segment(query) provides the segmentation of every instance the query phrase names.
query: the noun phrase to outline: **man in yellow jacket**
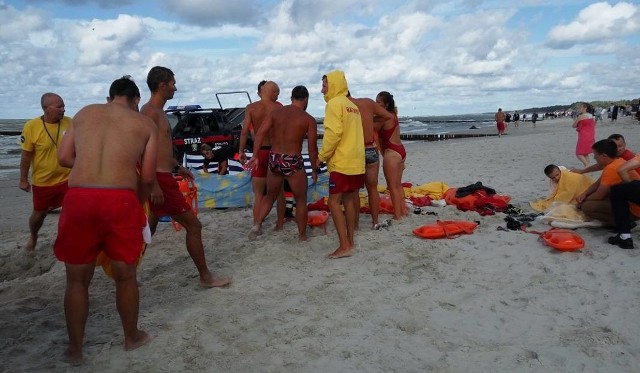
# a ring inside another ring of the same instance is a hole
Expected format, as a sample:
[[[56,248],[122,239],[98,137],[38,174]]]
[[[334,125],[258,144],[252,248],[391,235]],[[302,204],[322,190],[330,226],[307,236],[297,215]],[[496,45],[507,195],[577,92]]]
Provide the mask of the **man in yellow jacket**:
[[[325,110],[323,142],[318,157],[319,162],[327,162],[329,174],[329,194],[328,205],[339,237],[339,247],[328,257],[332,259],[351,256],[351,252],[354,245],[354,234],[358,213],[358,199],[359,189],[364,186],[365,176],[365,158],[364,139],[361,118],[358,107],[347,98],[348,87],[344,72],[339,70],[335,70],[322,77],[322,92],[327,103]],[[344,213],[340,205],[344,205]]]

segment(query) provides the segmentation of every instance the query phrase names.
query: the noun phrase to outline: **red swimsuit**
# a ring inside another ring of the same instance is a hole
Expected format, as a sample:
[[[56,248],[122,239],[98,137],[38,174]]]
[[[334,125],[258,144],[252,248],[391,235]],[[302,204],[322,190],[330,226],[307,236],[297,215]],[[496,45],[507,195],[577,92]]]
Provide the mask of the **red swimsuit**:
[[[401,156],[402,160],[405,160],[406,156],[406,152],[404,146],[401,144],[396,144],[391,142],[391,137],[397,127],[399,127],[399,123],[397,117],[395,119],[395,123],[393,127],[389,129],[385,129],[383,128],[379,130],[379,134],[380,144],[383,150],[390,149],[396,152]]]

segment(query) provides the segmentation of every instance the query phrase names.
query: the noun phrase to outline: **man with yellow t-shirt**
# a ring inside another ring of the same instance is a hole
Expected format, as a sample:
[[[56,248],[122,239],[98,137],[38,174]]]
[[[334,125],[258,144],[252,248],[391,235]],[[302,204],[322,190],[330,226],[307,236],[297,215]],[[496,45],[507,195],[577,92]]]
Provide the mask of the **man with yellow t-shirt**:
[[[611,226],[615,225],[612,208],[609,198],[612,187],[616,185],[621,184],[623,180],[618,173],[618,169],[625,163],[625,160],[617,156],[617,145],[613,140],[609,139],[597,141],[592,147],[594,156],[597,163],[603,166],[603,170],[600,178],[594,183],[583,193],[576,198],[579,207],[589,217],[601,221],[607,225]],[[640,177],[636,171],[631,169],[625,176],[630,180],[638,180]],[[630,205],[631,213],[637,217],[640,217],[640,206],[634,205]]]
[[[325,110],[324,127],[325,129],[322,144],[318,157],[318,162],[326,162],[329,173],[329,193],[328,204],[339,239],[339,247],[328,257],[332,259],[351,256],[351,251],[354,245],[354,233],[359,212],[358,207],[359,189],[364,186],[365,176],[365,156],[364,139],[361,116],[358,106],[347,97],[348,87],[344,72],[339,70],[335,70],[322,77],[322,92],[327,103]],[[341,203],[344,207],[343,213]]]
[[[32,192],[33,198],[33,210],[29,219],[30,238],[25,246],[25,250],[34,251],[38,238],[38,233],[48,212],[52,209],[60,207],[67,189],[67,182],[70,169],[60,166],[57,159],[57,149],[60,142],[71,121],[69,117],[64,116],[65,106],[63,99],[55,93],[44,93],[41,98],[41,104],[44,115],[25,122],[20,139],[22,148],[20,166],[20,177],[19,188],[27,192]],[[28,176],[31,170],[31,184]]]

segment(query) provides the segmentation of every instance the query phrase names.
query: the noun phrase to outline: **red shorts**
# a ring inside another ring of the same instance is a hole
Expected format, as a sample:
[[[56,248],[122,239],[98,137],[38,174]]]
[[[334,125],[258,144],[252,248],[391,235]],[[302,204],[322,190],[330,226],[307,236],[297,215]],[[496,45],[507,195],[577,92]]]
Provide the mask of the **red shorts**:
[[[45,211],[54,208],[62,207],[63,200],[68,189],[67,181],[64,182],[53,186],[38,186],[32,185],[33,209],[37,211]]]
[[[269,161],[269,157],[271,146],[264,146],[259,149],[258,153],[258,167],[252,171],[252,177],[265,178],[267,177],[268,165]]]
[[[60,215],[58,226],[58,233],[54,246],[54,253],[59,260],[69,264],[88,264],[94,262],[102,250],[112,260],[124,262],[131,265],[140,257],[143,247],[143,229],[146,224],[146,216],[135,192],[127,189],[85,188],[70,188],[64,199],[63,208]]]
[[[163,192],[164,202],[162,205],[155,205],[149,200],[149,205],[151,212],[157,217],[168,216],[174,216],[191,210],[191,206],[186,202],[185,198],[179,188],[179,186],[176,180],[170,172],[157,172],[156,175],[158,183]]]
[[[504,131],[505,129],[505,123],[503,122],[497,122],[497,127],[498,131]]]
[[[336,194],[348,192],[358,191],[359,189],[364,187],[365,179],[365,174],[351,175],[347,175],[337,172],[330,172],[329,179],[329,194]]]

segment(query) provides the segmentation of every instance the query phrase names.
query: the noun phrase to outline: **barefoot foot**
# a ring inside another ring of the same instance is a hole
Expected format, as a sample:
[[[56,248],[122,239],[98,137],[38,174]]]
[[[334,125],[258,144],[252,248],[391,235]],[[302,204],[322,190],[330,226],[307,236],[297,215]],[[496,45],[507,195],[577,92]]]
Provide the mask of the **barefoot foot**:
[[[210,274],[210,275],[200,279],[200,286],[206,288],[221,287],[225,287],[230,285],[232,281],[232,277],[216,277],[212,274]]]
[[[78,366],[83,365],[85,361],[83,355],[81,351],[77,352],[72,352],[68,350],[64,353],[63,361],[73,366]]]
[[[135,336],[129,340],[125,339],[125,350],[128,351],[134,350],[138,348],[143,346],[151,341],[151,336],[147,333],[143,331],[138,330]]]
[[[336,259],[340,258],[349,257],[352,255],[351,248],[340,248],[336,249],[333,253],[328,256],[329,259]]]
[[[250,231],[248,235],[249,240],[255,240],[258,236],[262,234],[262,232],[261,228],[257,226],[253,226]]]
[[[27,242],[28,243],[24,246],[24,250],[27,252],[33,252],[35,249],[36,243],[36,239],[35,241],[31,236]]]

